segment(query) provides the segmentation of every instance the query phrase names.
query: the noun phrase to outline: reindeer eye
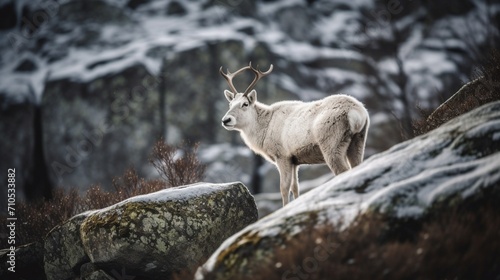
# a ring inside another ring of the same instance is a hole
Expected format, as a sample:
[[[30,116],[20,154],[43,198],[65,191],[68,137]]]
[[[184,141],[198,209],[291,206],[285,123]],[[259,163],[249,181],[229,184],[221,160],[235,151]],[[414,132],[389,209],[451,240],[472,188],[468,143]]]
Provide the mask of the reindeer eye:
[[[242,107],[247,107],[250,105],[246,102],[242,104]]]

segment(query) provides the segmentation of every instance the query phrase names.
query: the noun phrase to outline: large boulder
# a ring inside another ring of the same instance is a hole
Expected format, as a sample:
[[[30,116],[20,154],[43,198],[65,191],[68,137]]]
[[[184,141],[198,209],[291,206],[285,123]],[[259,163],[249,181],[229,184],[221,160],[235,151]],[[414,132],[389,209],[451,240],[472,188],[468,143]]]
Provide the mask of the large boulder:
[[[313,231],[315,227],[342,223],[342,227],[348,227],[359,214],[372,214],[393,221],[417,221],[430,216],[437,209],[444,209],[461,204],[485,194],[499,194],[500,176],[500,102],[488,104],[455,119],[427,134],[395,146],[386,152],[373,156],[357,167],[336,177],[332,180],[300,197],[285,207],[253,224],[226,240],[198,271],[195,279],[237,279],[262,269],[276,266],[276,248],[283,248],[285,242],[290,241],[301,232]]]
[[[142,279],[169,279],[174,272],[194,268],[209,257],[212,252],[228,237],[257,220],[258,216],[254,198],[242,183],[212,184],[201,183],[168,189],[146,195],[136,196],[104,209],[91,211],[76,216],[61,226],[57,227],[47,236],[45,244],[45,269],[48,279],[73,279],[77,277],[84,279],[108,279],[124,274]]]

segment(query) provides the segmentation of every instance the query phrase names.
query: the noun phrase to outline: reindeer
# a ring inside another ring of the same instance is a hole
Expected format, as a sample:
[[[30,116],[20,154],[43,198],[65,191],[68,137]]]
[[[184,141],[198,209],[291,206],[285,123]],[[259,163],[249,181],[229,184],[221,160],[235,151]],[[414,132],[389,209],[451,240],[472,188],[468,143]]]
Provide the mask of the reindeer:
[[[250,61],[248,66],[244,67],[233,73],[224,73],[221,66],[219,71],[229,85],[230,91],[225,89],[224,94],[229,103],[229,110],[222,119],[222,126],[226,129],[239,131],[244,141],[249,148],[277,166],[280,177],[280,190],[284,207],[289,201],[290,189],[295,199],[299,197],[298,180],[298,169],[300,164],[317,164],[326,163],[334,174],[337,175],[354,167],[362,162],[364,154],[364,149],[369,123],[369,114],[362,104],[354,98],[346,95],[333,95],[313,102],[291,101],[283,101],[268,105],[261,103],[257,101],[257,92],[253,89],[259,80],[273,71],[273,64],[266,73],[253,68]],[[249,70],[255,74],[255,78],[243,93],[237,91],[231,80],[245,70]]]

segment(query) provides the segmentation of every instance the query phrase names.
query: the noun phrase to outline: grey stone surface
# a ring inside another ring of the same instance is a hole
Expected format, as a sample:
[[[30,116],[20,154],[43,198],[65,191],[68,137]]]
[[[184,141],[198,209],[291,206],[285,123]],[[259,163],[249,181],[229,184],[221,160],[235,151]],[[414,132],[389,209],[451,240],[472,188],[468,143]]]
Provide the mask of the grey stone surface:
[[[63,224],[54,228],[47,236],[45,240],[44,266],[46,275],[49,280],[71,279],[77,277],[80,270],[80,266],[84,263],[90,261],[84,250],[80,235],[80,226],[83,220],[87,217],[86,213],[75,216]]]
[[[173,272],[192,267],[209,256],[225,239],[249,224],[257,220],[257,209],[253,198],[243,184],[235,183],[214,185],[203,183],[170,189],[129,199],[115,205],[92,213],[81,224],[81,234],[84,248],[92,263],[107,272],[113,270],[120,271],[123,266],[129,275],[150,279],[165,279]]]
[[[87,82],[76,81],[69,79],[63,79],[47,82],[42,99],[44,132],[44,145],[46,149],[46,159],[52,181],[58,186],[66,187],[75,186],[84,189],[95,183],[100,183],[104,188],[111,187],[112,178],[121,175],[129,166],[136,166],[140,175],[144,176],[150,150],[159,136],[159,117],[153,113],[158,106],[157,82],[143,65],[133,65],[116,73]]]

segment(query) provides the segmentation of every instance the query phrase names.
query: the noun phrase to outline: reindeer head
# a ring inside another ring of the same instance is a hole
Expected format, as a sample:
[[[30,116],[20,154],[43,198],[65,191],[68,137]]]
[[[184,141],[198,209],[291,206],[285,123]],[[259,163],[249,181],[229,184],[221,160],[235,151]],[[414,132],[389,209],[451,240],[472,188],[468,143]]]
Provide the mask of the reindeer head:
[[[229,85],[231,91],[227,90],[224,91],[225,96],[229,103],[229,110],[222,119],[222,126],[228,130],[240,130],[250,124],[255,122],[256,115],[255,106],[257,99],[257,92],[253,89],[258,81],[273,70],[273,65],[270,65],[269,71],[263,72],[252,67],[250,62],[248,66],[242,68],[233,73],[227,71],[227,75],[223,72],[221,67],[219,71],[221,75],[225,78]],[[232,79],[245,70],[250,70],[255,74],[255,78],[243,93],[238,92],[233,84]]]

